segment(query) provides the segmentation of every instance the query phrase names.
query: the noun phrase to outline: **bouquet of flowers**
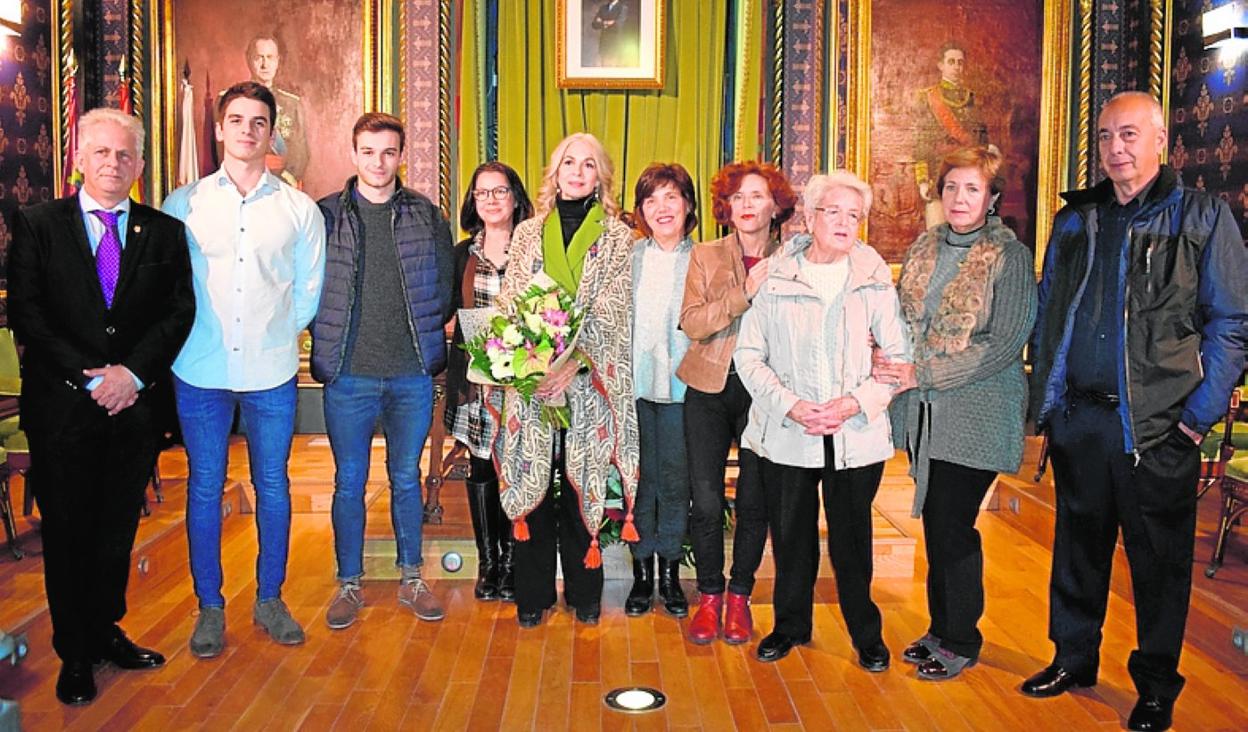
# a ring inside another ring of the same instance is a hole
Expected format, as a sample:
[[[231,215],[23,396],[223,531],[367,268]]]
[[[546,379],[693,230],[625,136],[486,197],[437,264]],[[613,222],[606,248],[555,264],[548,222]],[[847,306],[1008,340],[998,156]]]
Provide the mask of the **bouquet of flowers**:
[[[491,308],[464,309],[459,311],[460,324],[465,334],[465,343],[461,346],[469,355],[468,379],[476,383],[514,388],[527,403],[531,401],[539,384],[547,374],[562,366],[571,357],[584,363],[587,359],[576,351],[575,345],[583,314],[574,297],[543,273],[538,273],[528,289],[515,299],[514,314],[508,317]],[[550,424],[566,428],[570,425],[570,414],[565,403],[549,403],[542,406],[542,417]]]

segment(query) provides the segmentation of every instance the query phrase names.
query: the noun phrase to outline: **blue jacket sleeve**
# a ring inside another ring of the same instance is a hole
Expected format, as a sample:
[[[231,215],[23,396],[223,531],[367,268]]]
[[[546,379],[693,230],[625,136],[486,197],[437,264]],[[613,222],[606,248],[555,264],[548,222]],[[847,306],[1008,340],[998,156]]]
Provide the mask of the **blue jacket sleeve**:
[[[1236,385],[1245,367],[1245,356],[1248,351],[1248,251],[1227,203],[1218,199],[1216,203],[1216,219],[1200,262],[1198,301],[1203,322],[1201,353],[1203,379],[1186,401],[1181,419],[1186,425],[1203,434],[1225,413],[1231,389]]]

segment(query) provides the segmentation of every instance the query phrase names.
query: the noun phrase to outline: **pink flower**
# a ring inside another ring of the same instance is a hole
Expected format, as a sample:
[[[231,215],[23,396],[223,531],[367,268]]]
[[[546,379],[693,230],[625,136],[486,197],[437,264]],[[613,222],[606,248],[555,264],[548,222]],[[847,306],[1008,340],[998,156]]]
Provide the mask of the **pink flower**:
[[[566,325],[569,319],[568,313],[561,310],[548,309],[544,311],[542,315],[544,320],[551,325],[558,327]]]

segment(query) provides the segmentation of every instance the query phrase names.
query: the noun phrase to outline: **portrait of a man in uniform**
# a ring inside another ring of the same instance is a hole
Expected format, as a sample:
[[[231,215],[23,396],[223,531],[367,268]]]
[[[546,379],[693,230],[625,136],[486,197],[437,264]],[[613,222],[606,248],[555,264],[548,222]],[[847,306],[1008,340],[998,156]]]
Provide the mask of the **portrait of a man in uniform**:
[[[300,96],[282,87],[277,77],[281,62],[281,50],[275,33],[261,33],[252,38],[247,47],[246,58],[252,81],[263,84],[272,91],[277,102],[277,115],[271,152],[266,160],[268,169],[296,187],[300,187],[310,156],[305,123],[305,113]]]
[[[921,195],[926,202],[938,201],[939,194],[931,190],[942,158],[954,150],[968,145],[989,144],[988,130],[976,106],[976,93],[964,84],[967,56],[965,49],[960,42],[952,41],[941,45],[935,66],[940,72],[939,82],[918,91],[916,101],[915,178]],[[929,220],[927,226],[935,223]]]
[[[270,172],[316,199],[339,189],[355,169],[350,159],[351,146],[342,144],[342,130],[348,130],[363,111],[366,97],[364,50],[364,4],[357,0],[271,0],[262,4],[249,0],[179,0],[170,7],[178,70],[189,69],[196,115],[190,122],[195,128],[200,176],[212,174],[221,163],[221,151],[213,136],[216,103],[221,92],[237,82],[250,80],[268,87],[277,101],[274,133],[266,163]]]

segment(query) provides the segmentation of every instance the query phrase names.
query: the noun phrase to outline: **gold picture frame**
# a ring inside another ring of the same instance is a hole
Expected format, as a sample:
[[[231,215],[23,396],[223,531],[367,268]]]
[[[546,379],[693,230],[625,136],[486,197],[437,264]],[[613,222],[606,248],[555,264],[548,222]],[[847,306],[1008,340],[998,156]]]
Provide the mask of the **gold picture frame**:
[[[556,50],[557,84],[560,89],[663,89],[665,82],[666,27],[666,0],[557,0],[556,17]]]
[[[149,197],[156,206],[176,186],[177,164],[179,149],[179,115],[184,57],[180,53],[174,0],[132,0],[132,10],[140,15],[150,31],[146,36],[146,49],[132,51],[146,61],[145,68],[138,64],[132,83],[138,88],[149,86],[153,90],[148,118],[149,144],[148,174],[151,187]],[[380,102],[393,101],[393,90],[385,83],[397,65],[394,21],[398,0],[310,0],[302,5],[310,10],[320,5],[359,5],[359,109],[350,108],[343,112],[352,119],[360,112],[378,110]],[[314,140],[318,150],[329,146],[345,155],[349,147],[350,123],[334,125],[332,133],[336,137]],[[289,36],[315,33],[313,26],[293,22],[282,26]],[[337,181],[337,188],[353,170],[344,168],[340,160],[334,171],[341,174]],[[198,110],[204,107],[203,89],[195,88],[195,103]],[[308,191],[315,197],[334,189]],[[219,1],[214,3],[225,14],[228,9]],[[247,43],[250,38],[243,38],[233,46]],[[185,12],[186,0],[177,3]],[[317,110],[333,105],[316,105]],[[278,85],[282,81],[279,68]]]
[[[1067,187],[1071,161],[1070,103],[1073,0],[1033,0],[1035,13],[1040,21],[1039,42],[1041,55],[1037,68],[1043,72],[1024,82],[1038,85],[1039,113],[1036,122],[1034,188],[1034,216],[1035,272],[1040,273],[1054,214],[1061,206],[1060,193]],[[877,3],[870,0],[855,0],[848,5],[848,48],[838,50],[846,54],[848,73],[845,100],[832,100],[829,107],[836,110],[840,101],[849,119],[845,132],[846,166],[872,184],[873,171],[880,167],[873,155],[873,134],[885,134],[872,118],[880,102],[872,85],[873,63],[881,63],[872,55],[873,25],[879,22]],[[837,145],[835,119],[831,119],[830,143]],[[914,63],[912,56],[888,60],[889,63]],[[886,257],[895,264],[900,261],[896,256]],[[972,45],[967,56],[971,58],[976,50]],[[833,17],[833,28],[842,20]]]

